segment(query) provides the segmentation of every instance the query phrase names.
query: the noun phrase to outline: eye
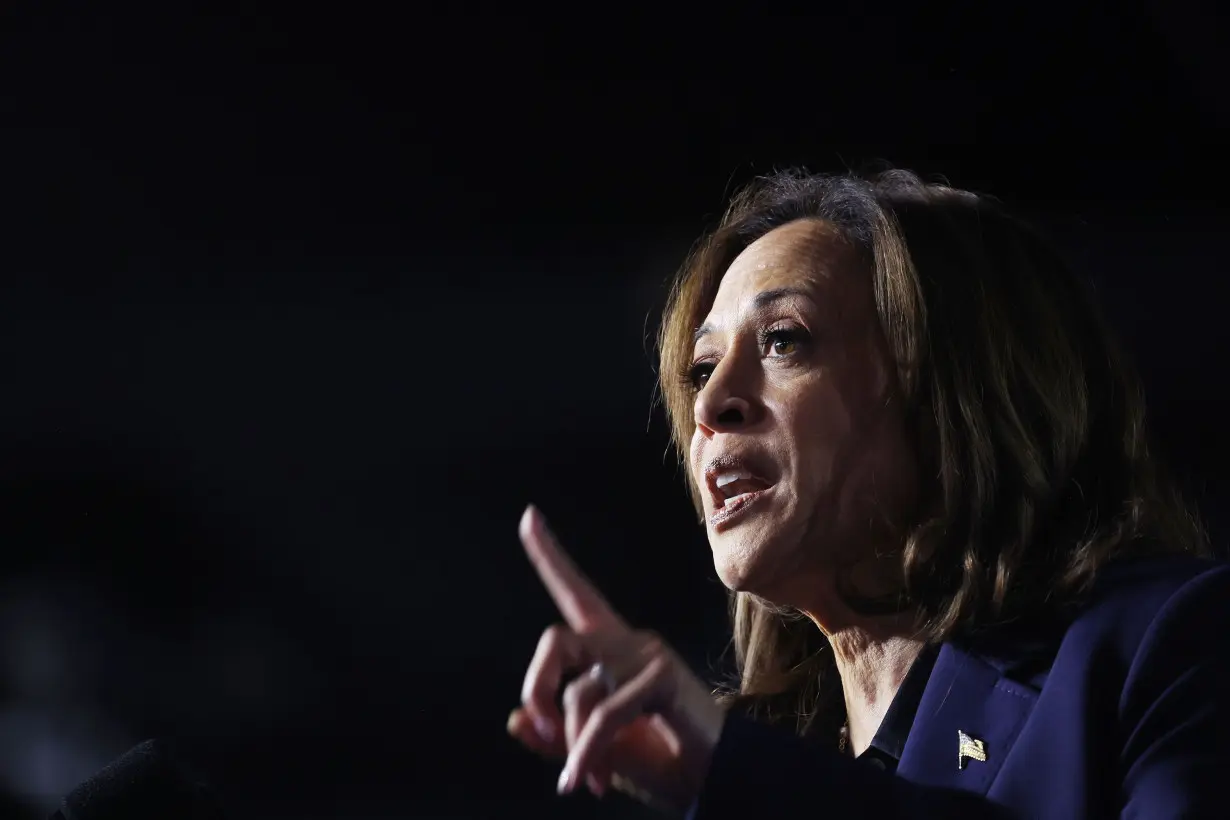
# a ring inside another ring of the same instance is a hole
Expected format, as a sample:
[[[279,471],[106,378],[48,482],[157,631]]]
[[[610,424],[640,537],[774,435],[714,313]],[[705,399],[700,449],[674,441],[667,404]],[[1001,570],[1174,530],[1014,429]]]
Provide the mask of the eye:
[[[773,357],[785,357],[795,354],[806,341],[806,333],[800,330],[789,328],[779,328],[764,332],[761,336],[761,348],[767,348]]]
[[[688,371],[686,375],[686,381],[691,386],[694,391],[700,391],[704,387],[716,366],[711,362],[697,362]]]

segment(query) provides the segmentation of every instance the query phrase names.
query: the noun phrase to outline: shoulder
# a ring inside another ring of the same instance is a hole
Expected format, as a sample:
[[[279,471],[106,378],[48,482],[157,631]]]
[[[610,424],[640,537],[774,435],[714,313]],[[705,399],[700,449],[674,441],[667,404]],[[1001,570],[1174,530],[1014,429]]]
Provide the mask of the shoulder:
[[[1230,563],[1206,559],[1175,557],[1167,559],[1140,560],[1108,569],[1105,579],[1101,579],[1081,617],[1074,622],[1065,641],[1077,649],[1084,647],[1113,661],[1121,660],[1124,670],[1123,686],[1126,700],[1132,693],[1148,692],[1148,700],[1175,680],[1198,667],[1222,676],[1230,669],[1230,646],[1222,638],[1230,628]]]
[[[1138,646],[1159,623],[1177,617],[1189,618],[1203,616],[1220,620],[1230,613],[1230,563],[1191,556],[1171,556],[1126,560],[1109,565],[1098,578],[1085,602],[1077,612],[1068,630],[1071,636],[1111,634],[1119,636],[1129,644]]]
[[[1110,563],[1100,572],[1089,599],[1091,604],[1114,597],[1127,596],[1147,597],[1164,596],[1180,589],[1188,583],[1199,578],[1216,576],[1230,569],[1230,562],[1185,554],[1167,555],[1124,559]]]
[[[1184,555],[1125,559],[1106,566],[1080,605],[1062,622],[1040,631],[1027,626],[1018,632],[995,634],[968,649],[1007,675],[1039,687],[1052,673],[1056,664],[1062,667],[1100,665],[1119,668],[1124,675],[1146,646],[1158,642],[1159,636],[1191,631],[1191,641],[1208,634],[1210,625],[1230,623],[1230,563]]]
[[[1097,652],[1108,660],[1117,659],[1127,662],[1139,655],[1144,647],[1161,632],[1190,628],[1195,630],[1189,637],[1194,640],[1209,633],[1197,625],[1203,622],[1225,622],[1230,614],[1230,564],[1210,559],[1178,555],[1126,560],[1110,565],[1103,570],[1083,604],[1075,613],[1064,634],[1062,644],[1068,652]]]

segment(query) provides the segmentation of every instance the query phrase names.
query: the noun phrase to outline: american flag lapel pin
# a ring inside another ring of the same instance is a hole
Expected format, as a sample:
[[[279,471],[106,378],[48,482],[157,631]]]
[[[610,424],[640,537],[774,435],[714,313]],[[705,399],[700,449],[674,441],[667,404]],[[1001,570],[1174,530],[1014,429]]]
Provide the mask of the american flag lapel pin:
[[[987,758],[986,749],[984,741],[973,737],[963,731],[958,730],[958,769],[963,770],[970,759],[980,762],[986,762]]]

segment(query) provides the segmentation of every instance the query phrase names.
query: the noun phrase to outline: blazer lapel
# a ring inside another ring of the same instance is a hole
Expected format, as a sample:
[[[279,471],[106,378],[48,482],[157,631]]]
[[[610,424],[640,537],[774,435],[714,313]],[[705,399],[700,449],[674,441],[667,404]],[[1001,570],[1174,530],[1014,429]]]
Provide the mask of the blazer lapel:
[[[949,644],[944,644],[923,694],[897,770],[899,776],[916,783],[985,794],[1008,755],[1037,698],[1036,690],[1005,678],[994,666]],[[978,760],[979,740],[986,760]]]

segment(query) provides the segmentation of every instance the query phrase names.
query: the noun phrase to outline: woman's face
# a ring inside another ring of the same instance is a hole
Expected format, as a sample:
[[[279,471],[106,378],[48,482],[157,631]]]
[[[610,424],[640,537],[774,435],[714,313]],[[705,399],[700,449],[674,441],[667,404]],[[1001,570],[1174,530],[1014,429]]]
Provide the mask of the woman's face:
[[[730,589],[755,593],[777,603],[807,608],[807,598],[831,589],[838,570],[875,582],[875,557],[900,547],[900,525],[911,515],[918,488],[915,461],[895,386],[895,374],[878,321],[870,275],[831,226],[816,219],[782,225],[748,247],[729,267],[696,338],[691,376],[697,391],[690,466],[703,497],[708,534],[718,574]]]

